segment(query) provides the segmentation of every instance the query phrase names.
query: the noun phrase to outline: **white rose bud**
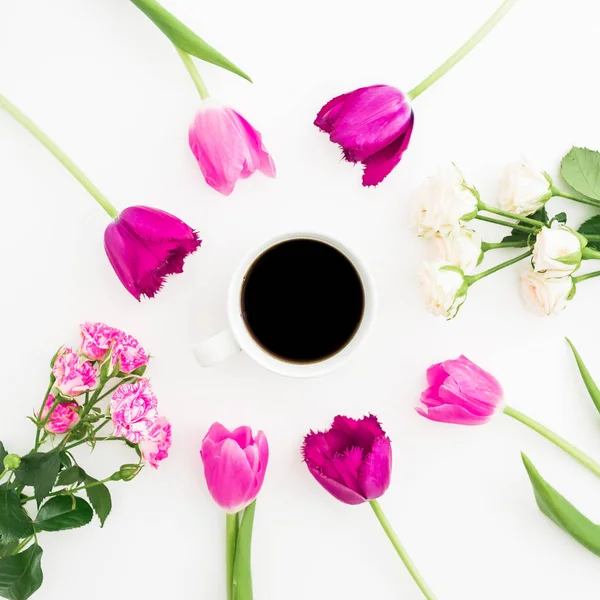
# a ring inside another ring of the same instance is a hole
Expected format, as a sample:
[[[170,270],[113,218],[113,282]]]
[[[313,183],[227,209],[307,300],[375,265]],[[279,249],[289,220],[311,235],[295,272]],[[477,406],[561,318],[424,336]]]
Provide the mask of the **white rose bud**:
[[[455,165],[441,169],[416,190],[413,199],[414,207],[413,224],[419,236],[430,237],[438,233],[445,235],[460,227],[461,222],[471,220],[476,216],[478,200],[473,192],[467,186],[460,170]]]
[[[499,207],[503,210],[518,215],[526,216],[534,213],[545,205],[552,196],[552,181],[547,175],[536,169],[527,161],[523,160],[508,165],[500,182],[499,195]]]
[[[533,253],[533,263],[535,271],[544,273],[549,278],[558,278],[570,275],[579,268],[582,260],[582,251],[587,242],[584,237],[565,226],[555,221],[551,227],[543,227],[537,235]]]
[[[425,263],[420,276],[420,285],[423,298],[427,309],[436,316],[442,316],[449,320],[455,317],[459,309],[465,301],[468,287],[461,269],[440,261],[432,263]]]
[[[553,278],[547,277],[544,273],[540,273],[533,270],[528,270],[521,276],[522,295],[528,309],[537,314],[547,316],[561,312],[565,308],[567,304],[574,296],[576,289],[575,285],[571,277]]]
[[[430,238],[430,245],[432,256],[435,260],[440,260],[449,264],[460,268],[465,274],[472,274],[481,261],[483,257],[481,236],[475,231],[465,227],[461,227],[445,236],[439,233]]]

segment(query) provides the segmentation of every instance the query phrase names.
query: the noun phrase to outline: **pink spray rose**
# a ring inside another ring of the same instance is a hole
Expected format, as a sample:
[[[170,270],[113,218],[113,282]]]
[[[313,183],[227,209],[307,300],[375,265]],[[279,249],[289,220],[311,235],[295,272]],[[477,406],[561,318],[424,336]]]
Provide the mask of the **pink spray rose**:
[[[160,462],[168,457],[168,453],[172,442],[171,430],[171,426],[169,422],[165,417],[159,416],[148,429],[148,437],[140,442],[140,448],[143,457],[153,468],[158,468]]]
[[[114,429],[114,437],[122,437],[135,444],[150,438],[150,434],[158,418],[157,406],[158,402],[156,397],[152,391],[149,380],[140,379],[132,384],[123,384],[115,391],[110,402],[110,408]]]
[[[62,394],[66,396],[77,396],[95,387],[97,383],[97,372],[93,364],[83,357],[74,352],[71,348],[65,347],[59,354],[54,363],[52,371],[56,380],[55,384]]]
[[[101,323],[93,323],[87,322],[80,325],[81,337],[81,352],[93,360],[102,360],[108,351],[112,347],[111,361],[114,366],[118,360],[120,366],[120,372],[130,373],[143,366],[148,364],[149,358],[146,352],[137,339],[120,330]]]
[[[486,423],[494,414],[501,404],[503,399],[503,391],[498,381],[491,375],[462,355],[457,359],[449,360],[430,366],[427,372],[427,378],[429,386],[421,395],[420,401],[425,407],[417,407],[417,412],[430,420],[465,425],[478,425]]]
[[[178,218],[162,210],[141,206],[135,206],[124,209],[105,231],[105,249],[110,262],[125,288],[139,301],[142,295],[153,297],[161,288],[167,275],[183,272],[184,259],[196,251],[201,244],[197,232]]]
[[[232,109],[206,99],[189,130],[189,144],[207,183],[216,190],[225,195],[231,194],[238,180],[248,178],[256,171],[260,171],[269,177],[275,177],[276,172],[274,163],[263,144],[261,134],[257,131],[238,113]]]
[[[44,427],[48,432],[56,434],[63,434],[71,429],[79,422],[80,418],[78,413],[79,405],[73,401],[68,402],[59,403],[54,409]],[[45,420],[55,401],[55,396],[50,393],[40,417],[41,420]]]
[[[373,186],[379,184],[393,169],[400,161],[409,144],[414,124],[414,115],[408,97],[396,88],[385,85],[373,85],[355,90],[332,99],[319,112],[314,123],[322,131],[329,134],[330,140],[341,147],[346,161],[353,163],[362,163],[364,167],[362,182],[363,186]]]
[[[239,427],[231,432],[220,424],[216,423],[211,426],[203,441],[200,454],[204,467],[204,472],[209,491],[217,504],[228,513],[233,514],[242,510],[254,501],[263,485],[269,454],[268,444],[265,434],[259,430],[254,438],[250,427]]]
[[[355,505],[379,498],[389,487],[391,475],[392,459],[391,443],[375,416],[369,415],[360,420],[356,420],[342,416],[336,416],[330,429],[324,432],[311,432],[305,437],[302,450],[304,460],[314,478],[333,496],[346,504]]]

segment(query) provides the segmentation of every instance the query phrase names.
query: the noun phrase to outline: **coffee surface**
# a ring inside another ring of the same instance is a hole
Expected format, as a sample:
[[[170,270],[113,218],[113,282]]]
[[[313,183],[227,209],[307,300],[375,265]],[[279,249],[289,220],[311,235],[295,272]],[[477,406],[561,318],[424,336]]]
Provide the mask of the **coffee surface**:
[[[288,362],[303,363],[315,362],[326,359],[344,348],[354,336],[362,320],[365,300],[363,287],[358,272],[346,256],[329,244],[311,239],[294,239],[277,244],[260,255],[249,269],[244,281],[241,299],[242,315],[251,334],[258,344],[271,354]]]

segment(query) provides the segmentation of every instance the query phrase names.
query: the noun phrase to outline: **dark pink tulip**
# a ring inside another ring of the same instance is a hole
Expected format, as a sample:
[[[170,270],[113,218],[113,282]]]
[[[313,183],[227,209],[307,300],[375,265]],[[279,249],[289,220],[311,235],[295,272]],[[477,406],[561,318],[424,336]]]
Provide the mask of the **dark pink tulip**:
[[[203,106],[198,112],[189,132],[189,144],[207,183],[223,195],[231,194],[238,180],[248,178],[258,170],[269,177],[275,177],[276,173],[274,162],[264,146],[261,135],[253,126],[234,110],[210,100],[205,100]]]
[[[385,85],[375,85],[358,89],[334,98],[321,109],[314,123],[317,127],[329,135],[331,141],[341,146],[345,159],[352,163],[361,163],[365,166],[362,181],[363,186],[373,186],[379,184],[393,169],[400,161],[409,143],[414,123],[414,115],[408,97],[396,88]]]
[[[426,374],[429,386],[422,394],[420,400],[425,408],[417,407],[417,412],[430,420],[465,425],[478,425],[486,423],[494,414],[503,401],[503,391],[498,381],[491,375],[479,367],[464,356],[430,366]]]
[[[356,420],[342,416],[336,416],[330,429],[324,432],[312,432],[305,437],[302,450],[304,460],[314,478],[333,496],[344,503],[354,505],[379,498],[388,488],[390,483],[392,460],[391,443],[375,416],[370,415],[360,420]]]
[[[184,259],[197,250],[201,243],[196,231],[175,216],[161,210],[142,206],[135,206],[125,209],[105,230],[105,249],[110,262],[119,278],[125,287],[136,299],[140,300],[141,296],[153,297],[161,288],[167,275],[183,272]]]

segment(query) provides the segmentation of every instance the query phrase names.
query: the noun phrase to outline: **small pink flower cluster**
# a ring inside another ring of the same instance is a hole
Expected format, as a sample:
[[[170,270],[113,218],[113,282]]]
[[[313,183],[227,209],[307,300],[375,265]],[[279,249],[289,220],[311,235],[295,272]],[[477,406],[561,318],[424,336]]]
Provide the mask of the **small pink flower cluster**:
[[[59,402],[52,411],[56,399],[54,395],[50,394],[47,399],[46,403],[40,417],[42,421],[46,420],[44,427],[48,432],[56,434],[64,434],[75,426],[80,420],[78,411],[79,407],[78,403],[74,401]]]

